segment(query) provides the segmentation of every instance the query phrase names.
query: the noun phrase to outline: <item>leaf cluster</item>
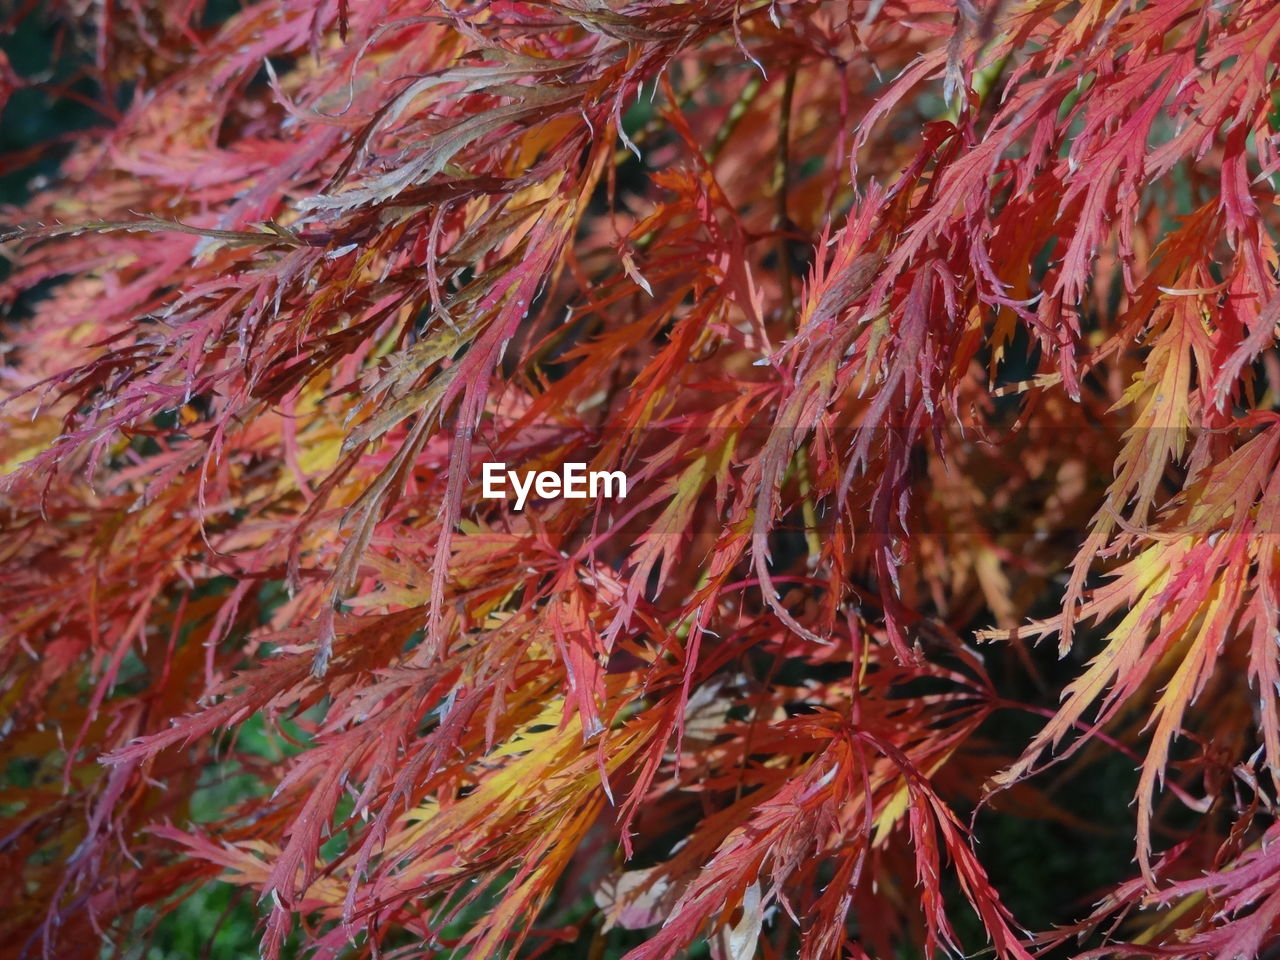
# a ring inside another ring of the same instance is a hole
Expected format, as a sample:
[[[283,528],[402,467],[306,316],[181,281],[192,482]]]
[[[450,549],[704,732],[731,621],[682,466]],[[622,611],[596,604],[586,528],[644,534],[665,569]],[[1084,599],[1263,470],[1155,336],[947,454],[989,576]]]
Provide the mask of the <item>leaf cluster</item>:
[[[931,955],[1254,957],[1280,932],[1280,868],[1274,815],[1280,766],[1280,443],[1276,212],[1280,6],[1266,0],[478,0],[261,0],[215,18],[199,2],[46,5],[88,57],[104,120],[75,140],[56,175],[9,215],[0,409],[0,864],[21,881],[0,886],[0,938],[33,956],[128,955],[189,898],[227,882],[260,904],[262,956],[675,958],[702,945],[717,960]],[[533,470],[575,461],[629,475],[626,501],[513,504],[481,496],[482,462]],[[1086,846],[1118,855],[1029,902],[1053,905],[1032,930],[1006,857],[978,840],[1039,831],[1046,889],[1054,856]],[[0,97],[32,81],[0,69]]]

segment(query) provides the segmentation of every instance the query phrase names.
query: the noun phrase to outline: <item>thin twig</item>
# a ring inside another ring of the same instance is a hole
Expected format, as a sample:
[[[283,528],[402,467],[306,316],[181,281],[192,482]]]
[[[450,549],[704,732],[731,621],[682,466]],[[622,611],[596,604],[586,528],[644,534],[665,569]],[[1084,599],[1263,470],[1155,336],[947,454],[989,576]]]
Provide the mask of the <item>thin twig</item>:
[[[718,128],[712,142],[703,154],[708,167],[714,165],[716,159],[736,128],[738,124],[758,95],[762,87],[762,78],[758,73],[752,75],[731,106],[723,124]]]

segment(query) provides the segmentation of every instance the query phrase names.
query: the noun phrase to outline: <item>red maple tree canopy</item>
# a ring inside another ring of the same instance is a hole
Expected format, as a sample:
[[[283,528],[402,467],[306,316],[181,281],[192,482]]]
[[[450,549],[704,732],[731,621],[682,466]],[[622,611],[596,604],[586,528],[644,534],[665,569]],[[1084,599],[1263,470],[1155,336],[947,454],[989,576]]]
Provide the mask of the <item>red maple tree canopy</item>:
[[[930,956],[1254,958],[1280,936],[1280,378],[1276,187],[1280,168],[1280,5],[1270,0],[266,0],[238,2],[14,3],[0,80],[9,125],[42,104],[75,104],[87,121],[9,155],[0,337],[0,900],[0,941],[18,957],[242,956],[779,960]],[[566,496],[565,466],[625,479],[625,495]],[[485,495],[485,463],[530,479],[525,499]],[[42,37],[55,67],[31,66],[31,37]]]

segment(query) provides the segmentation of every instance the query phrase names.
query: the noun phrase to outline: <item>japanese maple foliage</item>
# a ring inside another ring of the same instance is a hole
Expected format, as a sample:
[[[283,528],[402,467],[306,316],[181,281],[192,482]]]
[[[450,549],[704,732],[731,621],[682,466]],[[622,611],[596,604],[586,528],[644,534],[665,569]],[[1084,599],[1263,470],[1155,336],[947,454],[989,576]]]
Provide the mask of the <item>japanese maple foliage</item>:
[[[9,221],[0,417],[0,657],[3,712],[0,865],[0,939],[20,956],[133,956],[194,893],[222,883],[244,889],[265,956],[673,958],[704,947],[718,960],[955,954],[1254,957],[1280,932],[1280,389],[1275,191],[1280,168],[1280,5],[1270,0],[478,0],[260,0],[217,15],[199,2],[61,3],[19,10],[57,23],[61,42],[84,53],[100,116]],[[628,474],[626,500],[541,499],[524,509],[482,495],[482,463],[534,471],[572,462]],[[1,62],[0,95],[36,82]]]

